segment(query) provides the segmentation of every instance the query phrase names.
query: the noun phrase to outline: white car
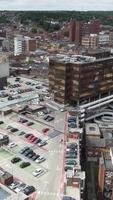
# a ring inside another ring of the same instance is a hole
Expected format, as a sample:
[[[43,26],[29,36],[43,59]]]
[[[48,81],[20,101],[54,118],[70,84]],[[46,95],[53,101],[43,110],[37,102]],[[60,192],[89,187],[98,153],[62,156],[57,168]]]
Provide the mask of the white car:
[[[8,148],[12,148],[18,145],[16,144],[18,143],[12,142],[8,144]]]
[[[49,96],[45,96],[45,100],[46,99],[48,100],[52,98]]]
[[[16,181],[14,181],[10,186],[9,184],[9,188],[12,190],[15,190],[20,184],[20,182]]]
[[[28,186],[24,183],[20,182],[20,184],[13,190],[17,193],[18,193],[26,188]]]
[[[41,156],[35,160],[36,163],[40,163],[46,160],[43,156]]]
[[[43,116],[44,114],[41,110],[40,112],[39,110],[38,115]]]
[[[41,147],[47,144],[47,142],[45,141],[40,141],[42,142],[38,143],[38,146]]]
[[[44,170],[40,168],[36,169],[33,173],[33,176],[36,176],[34,177],[39,176],[44,173]]]

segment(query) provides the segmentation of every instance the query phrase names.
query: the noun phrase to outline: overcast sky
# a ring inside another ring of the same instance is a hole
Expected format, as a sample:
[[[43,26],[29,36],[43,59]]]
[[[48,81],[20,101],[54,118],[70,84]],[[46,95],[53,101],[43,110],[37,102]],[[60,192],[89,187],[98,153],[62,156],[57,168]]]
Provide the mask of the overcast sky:
[[[0,10],[86,10],[113,10],[113,0],[0,0]]]

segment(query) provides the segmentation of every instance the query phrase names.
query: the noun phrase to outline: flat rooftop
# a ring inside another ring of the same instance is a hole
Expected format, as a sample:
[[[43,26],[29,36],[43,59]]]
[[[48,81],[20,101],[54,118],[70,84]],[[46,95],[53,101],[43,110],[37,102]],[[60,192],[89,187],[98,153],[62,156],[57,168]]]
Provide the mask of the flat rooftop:
[[[97,63],[103,61],[103,62],[109,60],[113,60],[113,57],[102,58],[96,59],[96,57],[89,56],[77,55],[69,55],[71,56],[61,54],[57,54],[54,56],[50,56],[49,59],[58,62],[56,63],[61,63],[68,64],[66,63],[76,64],[80,64],[95,63],[93,62]]]
[[[97,59],[94,57],[89,56],[77,55],[71,55],[69,56],[61,54],[56,54],[55,56],[51,56],[50,59],[55,60],[58,62],[67,63],[78,63],[76,64],[91,62],[95,61]]]

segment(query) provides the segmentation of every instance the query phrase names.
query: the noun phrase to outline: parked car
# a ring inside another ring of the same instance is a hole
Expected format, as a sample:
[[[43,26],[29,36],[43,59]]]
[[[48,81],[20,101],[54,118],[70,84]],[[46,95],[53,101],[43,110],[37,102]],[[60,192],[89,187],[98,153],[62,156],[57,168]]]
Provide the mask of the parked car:
[[[27,138],[33,134],[29,133],[27,134],[25,134],[24,137]]]
[[[43,117],[43,120],[47,120],[49,116],[47,115]]]
[[[26,188],[27,185],[24,183],[20,183],[20,185],[18,185],[16,189],[14,190],[17,194],[18,193]]]
[[[35,123],[32,122],[27,122],[27,126],[31,126]]]
[[[31,165],[30,162],[23,162],[20,164],[20,168],[24,168]]]
[[[26,156],[29,158],[31,158],[37,154],[34,152],[31,153]]]
[[[67,158],[76,159],[77,157],[77,153],[76,155],[74,154],[69,153],[71,154],[66,154],[65,158],[66,157]]]
[[[73,170],[73,167],[71,166],[65,166],[64,170],[66,171],[71,170]]]
[[[28,120],[23,118],[21,118],[20,117],[19,122],[24,123],[28,122]]]
[[[2,121],[0,121],[0,125],[3,124],[5,123]]]
[[[13,133],[18,131],[18,129],[16,128],[11,128],[10,131],[13,132]]]
[[[34,150],[30,149],[24,152],[25,157],[26,156],[29,156],[27,155],[33,153],[33,151]]]
[[[20,150],[21,155],[22,154],[26,152],[26,151],[30,149],[30,147],[26,147],[28,146],[25,147]]]
[[[34,142],[34,144],[37,144],[41,142],[42,140],[39,138],[37,138]]]
[[[54,119],[54,117],[48,116],[49,117],[45,120],[48,122],[55,120]]]
[[[44,133],[47,133],[50,129],[49,128],[46,128],[42,129],[43,134]]]
[[[40,112],[39,110],[38,115],[43,116],[44,114],[41,110]]]
[[[31,143],[36,142],[34,141],[38,138],[35,136],[33,137],[32,137],[30,141]]]
[[[33,172],[33,176],[37,177],[38,176],[39,176],[44,173],[44,169],[39,168],[37,169]]]
[[[19,136],[20,136],[27,134],[23,131],[22,130],[19,134]]]
[[[67,160],[66,161],[66,165],[76,165],[78,163],[74,160],[69,159]]]
[[[38,143],[38,146],[41,147],[46,145],[48,143],[45,141],[40,141],[42,142]]]
[[[40,156],[41,155],[37,154],[33,156],[32,159],[34,161],[40,157]]]
[[[18,145],[16,144],[18,143],[12,142],[10,143],[9,143],[7,147],[10,148],[12,148]]]
[[[34,190],[36,190],[34,186],[28,186],[23,190],[24,194],[29,195],[34,192],[36,191]]]
[[[13,190],[18,186],[19,186],[20,182],[16,181],[13,182],[13,183],[9,185],[9,187],[12,191]]]
[[[12,158],[11,162],[13,163],[13,164],[21,161],[21,158],[19,157],[16,157]]]
[[[30,140],[33,139],[31,138],[35,136],[32,134],[26,139]]]
[[[46,160],[43,156],[41,156],[35,160],[36,163],[40,163]]]

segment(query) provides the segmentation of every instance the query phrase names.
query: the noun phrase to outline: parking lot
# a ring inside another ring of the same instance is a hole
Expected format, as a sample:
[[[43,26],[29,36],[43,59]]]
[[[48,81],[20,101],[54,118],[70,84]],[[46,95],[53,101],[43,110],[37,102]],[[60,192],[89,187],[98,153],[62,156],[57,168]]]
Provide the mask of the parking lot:
[[[54,126],[45,125],[45,123],[41,123],[33,121],[26,117],[23,118],[26,119],[31,122],[32,121],[34,125],[29,126],[25,123],[22,123],[18,120],[23,117],[16,114],[12,114],[6,117],[1,117],[1,121],[5,122],[4,123],[0,125],[0,132],[3,134],[8,134],[10,139],[10,143],[13,142],[17,145],[16,146],[9,148],[8,146],[4,146],[0,151],[0,166],[6,170],[25,183],[32,185],[37,189],[36,196],[37,194],[37,199],[42,200],[43,196],[43,200],[47,200],[60,199],[60,189],[62,178],[62,170],[63,148],[63,144],[60,143],[61,138],[65,137],[64,136],[62,132],[57,130],[54,130]],[[44,157],[45,159],[42,163],[37,163],[31,159],[22,154],[20,154],[20,150],[26,146],[32,148],[33,152],[39,155]],[[36,144],[35,144],[28,140],[25,136],[27,134],[32,134],[36,137],[47,142],[47,144],[41,147]],[[35,177],[34,178],[33,173],[37,168],[42,168],[43,172],[39,177]],[[59,121],[62,121],[62,127],[58,120],[58,116],[55,123],[55,125],[57,124],[56,128],[57,128],[59,123],[60,124],[58,128],[63,130],[64,123],[64,119],[59,119]],[[21,165],[22,161],[26,162],[30,162],[30,166],[29,166],[25,168],[24,169],[20,168],[20,163]],[[14,157],[18,157],[22,160],[19,162],[14,164],[10,162]],[[45,129],[49,129],[48,133],[43,133],[45,132],[41,131]],[[12,127],[18,130],[11,131]],[[22,132],[26,132],[25,133],[24,135],[19,134]],[[65,115],[61,113],[62,116],[66,116]]]
[[[9,144],[3,146],[0,150],[0,167],[9,172],[15,177],[15,180],[18,180],[25,184],[34,186],[36,189],[35,197],[39,200],[60,200],[63,192],[62,188],[64,183],[64,143],[61,143],[62,138],[64,141],[65,119],[65,112],[60,111],[60,109],[51,100],[51,98],[48,94],[48,86],[42,82],[31,80],[24,78],[14,78],[8,78],[8,86],[2,91],[0,91],[0,109],[4,108],[8,106],[13,109],[14,106],[18,108],[32,106],[33,108],[38,106],[45,108],[41,111],[37,111],[29,114],[25,114],[13,112],[5,116],[0,115],[0,133],[4,135],[4,134],[9,136]],[[27,162],[29,166],[23,167],[23,162]],[[23,154],[22,152],[24,148],[29,148]]]

